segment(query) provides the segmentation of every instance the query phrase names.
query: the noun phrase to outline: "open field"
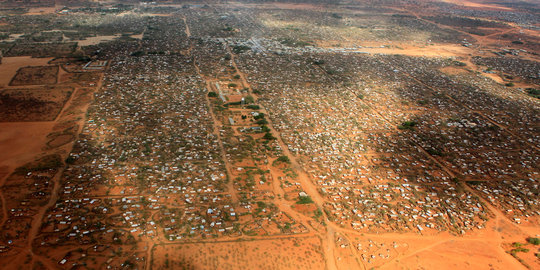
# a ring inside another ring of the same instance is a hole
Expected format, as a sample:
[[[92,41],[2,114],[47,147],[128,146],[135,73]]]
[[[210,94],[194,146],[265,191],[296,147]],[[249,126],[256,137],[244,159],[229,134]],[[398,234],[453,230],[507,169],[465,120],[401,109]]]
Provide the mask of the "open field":
[[[41,88],[39,89],[12,89],[0,91],[0,104],[2,105],[0,111],[0,121],[5,122],[15,122],[28,121],[32,122],[39,121],[50,121],[55,119],[62,109],[64,105],[71,96],[73,89],[71,88]]]
[[[40,66],[36,67],[28,67],[20,68],[17,73],[13,78],[10,84],[10,86],[36,85],[49,84],[55,84],[57,80],[58,66]]]
[[[158,245],[153,250],[154,265],[159,268],[212,269],[302,269],[325,269],[324,261],[322,253],[322,248],[319,239],[311,237],[312,238],[286,238],[271,240],[245,241],[235,242],[200,243],[162,246]]]
[[[2,58],[2,63],[0,66],[0,87],[7,86],[16,74],[19,69],[28,66],[39,66],[47,64],[52,58],[40,58],[36,59],[29,56],[21,56],[19,57],[6,57]]]

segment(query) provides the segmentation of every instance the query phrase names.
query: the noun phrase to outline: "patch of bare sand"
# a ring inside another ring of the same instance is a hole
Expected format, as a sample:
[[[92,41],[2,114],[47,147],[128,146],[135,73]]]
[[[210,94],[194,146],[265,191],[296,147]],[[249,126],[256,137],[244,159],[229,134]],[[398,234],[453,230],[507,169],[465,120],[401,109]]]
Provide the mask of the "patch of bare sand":
[[[142,39],[144,34],[142,33],[137,35],[132,35],[129,37],[137,39]]]
[[[19,56],[17,57],[4,57],[0,66],[0,87],[4,87],[8,85],[11,80],[17,72],[21,67],[30,66],[42,66],[47,65],[49,61],[54,58],[33,58],[29,56]]]
[[[446,74],[451,75],[458,75],[465,74],[469,73],[469,71],[465,69],[451,66],[446,66],[448,67],[441,68],[440,71]]]
[[[423,57],[468,57],[475,52],[471,49],[460,45],[452,44],[413,45],[402,43],[398,43],[362,42],[353,44],[361,46],[353,50],[349,48],[347,51],[360,53],[381,54],[391,54]],[[331,42],[326,42],[322,41],[320,42],[316,42],[319,47],[330,49],[341,49],[341,47],[333,47]]]
[[[464,0],[442,0],[442,2],[443,2],[464,6],[474,8],[492,9],[503,10],[512,10],[512,8],[497,5],[493,4],[487,4],[470,1]]]
[[[28,12],[24,14],[27,15],[37,15],[48,14],[52,14],[56,12],[57,8],[58,7],[37,7],[33,8],[29,8]]]
[[[503,246],[507,252],[511,252],[515,254],[514,256],[519,259],[522,263],[530,269],[540,269],[540,259],[536,256],[540,250],[537,245],[527,242],[527,239],[522,239],[521,241],[517,241],[505,243]],[[517,251],[521,249],[523,251]]]
[[[498,74],[492,73],[482,73],[482,75],[491,79],[498,83],[504,84],[505,82]]]
[[[80,47],[85,46],[96,45],[102,42],[109,41],[111,41],[121,36],[117,34],[118,35],[106,35],[91,37],[89,37],[83,40],[78,40],[76,41]]]
[[[47,142],[46,136],[51,132],[54,122],[19,122],[15,123],[0,123],[0,166],[9,166],[13,168],[25,163],[32,161],[35,157],[36,153],[40,153]]]
[[[323,8],[323,6],[314,4],[304,3],[281,3],[277,2],[272,5],[274,6],[281,9],[291,9],[310,10],[318,10],[322,8]]]
[[[390,247],[394,241],[399,245],[406,245],[405,249],[399,250],[398,255],[385,262],[381,262],[381,269],[526,269],[502,248],[502,244],[522,241],[529,234],[535,235],[536,229],[527,230],[522,226],[511,223],[501,216],[490,219],[483,230],[476,230],[464,236],[454,236],[447,233],[442,233],[432,236],[415,236],[409,233],[397,235],[385,234],[378,236],[369,236],[369,238]]]
[[[358,51],[364,51],[369,53],[392,54],[398,54],[412,56],[439,57],[451,57],[467,55],[473,52],[466,47],[458,45],[433,45],[422,47],[409,46],[400,44],[400,45],[382,48],[363,48]]]
[[[232,5],[235,7],[253,8],[260,9],[272,9],[295,10],[320,10],[327,7],[322,5],[306,3],[286,3],[282,2],[266,3],[255,3],[235,2],[229,2],[228,5]]]
[[[433,245],[416,253],[410,255],[399,259],[381,267],[381,269],[408,269],[412,268],[419,269],[527,269],[511,256],[495,245],[481,241],[467,241],[451,240],[437,245]]]

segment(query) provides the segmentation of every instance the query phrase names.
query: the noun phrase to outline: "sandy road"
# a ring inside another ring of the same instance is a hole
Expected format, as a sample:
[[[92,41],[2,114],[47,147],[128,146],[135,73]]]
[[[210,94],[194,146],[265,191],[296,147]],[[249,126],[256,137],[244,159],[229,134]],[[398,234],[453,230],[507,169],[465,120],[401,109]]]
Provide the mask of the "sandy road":
[[[270,130],[270,132],[276,139],[285,156],[289,158],[291,164],[298,176],[297,178],[301,184],[302,188],[312,199],[317,207],[322,210],[324,207],[325,200],[318,191],[316,187],[302,168],[297,161],[295,156],[290,152],[287,145],[283,141],[278,131],[274,128],[270,117],[267,117],[268,124],[267,125]],[[337,269],[334,252],[335,246],[334,231],[334,227],[327,226],[325,234],[321,235],[321,237],[327,269],[332,270]],[[254,94],[250,85],[247,81],[244,74],[238,67],[236,63],[235,55],[231,50],[229,46],[226,47],[231,57],[231,62],[236,72],[240,77],[243,87],[247,88],[250,95],[252,95],[257,101],[258,95]],[[261,111],[270,116],[269,112],[260,103]],[[326,223],[330,223],[330,221],[323,210],[323,217]],[[306,217],[301,219],[308,225],[310,218]],[[282,203],[287,204],[289,203],[281,201]]]
[[[316,206],[320,209],[324,209],[324,205],[325,201],[318,191],[316,187],[302,168],[297,161],[295,156],[290,152],[287,145],[283,141],[278,131],[274,127],[270,117],[267,117],[268,124],[267,125],[270,130],[270,132],[276,139],[285,156],[289,158],[292,167],[294,168],[303,189],[313,200]],[[327,226],[326,234],[320,237],[325,250],[324,255],[327,269],[332,270],[337,269],[334,253],[335,245],[334,230],[337,226],[329,227]],[[227,50],[231,58],[232,65],[239,76],[243,87],[248,89],[248,93],[257,100],[258,96],[254,94],[250,85],[247,81],[244,74],[238,67],[236,63],[235,55],[231,50],[229,46],[227,46]],[[311,218],[293,213],[295,211],[286,206],[290,204],[284,200],[282,195],[280,200],[279,198],[277,204],[281,210],[303,221],[307,225],[309,226],[309,221],[313,221]],[[257,104],[261,107],[261,111],[270,116],[269,112],[261,104]],[[330,221],[323,210],[323,217],[328,224]]]
[[[220,132],[220,128],[222,124],[217,118],[214,111],[213,107],[208,96],[209,95],[205,95],[205,101],[211,117],[213,124],[213,133],[216,137],[218,142],[219,151],[224,163],[227,175],[227,194],[230,194],[232,202],[235,204],[237,204],[239,200],[236,190],[234,187],[234,183],[232,171],[232,166],[228,160],[221,136]],[[188,55],[193,57],[193,65],[196,71],[197,75],[201,77],[205,84],[208,93],[213,91],[212,87],[211,85],[212,81],[204,76],[201,72],[199,66],[198,66],[196,57],[192,55],[193,45],[190,40],[190,45],[187,51]],[[153,254],[152,250],[154,249],[157,244],[153,242],[153,244],[147,246],[147,260],[145,265],[146,269],[152,269],[151,263]],[[184,32],[189,40],[191,38],[191,34],[186,16],[183,19],[185,26]],[[158,243],[161,245],[167,245],[162,243]],[[178,244],[176,243],[169,243],[172,244]]]
[[[2,228],[7,220],[8,218],[8,214],[6,202],[4,195],[2,190],[0,188],[0,198],[2,206],[2,218],[0,221],[0,228]],[[14,171],[14,170],[9,167],[6,167],[6,172],[5,176],[0,179],[0,187],[3,187],[5,183],[5,182],[8,178]]]
[[[217,118],[214,111],[213,107],[209,99],[208,95],[206,95],[205,98],[206,103],[213,121],[213,132],[217,137],[220,150],[220,155],[222,156],[226,169],[228,181],[227,182],[227,188],[233,202],[236,203],[238,202],[238,196],[236,191],[234,187],[234,183],[232,171],[232,166],[228,160],[221,136],[220,131],[219,131],[222,124]],[[190,44],[188,51],[189,55],[194,57],[193,65],[197,73],[205,82],[208,93],[209,92],[213,91],[211,85],[211,81],[204,77],[201,72],[197,64],[197,60],[195,58],[191,53],[193,48],[193,44]],[[187,21],[186,17],[182,17],[185,24],[185,32],[189,40],[191,33]]]
[[[228,179],[227,184],[227,188],[233,202],[234,203],[238,203],[238,196],[236,191],[234,187],[234,183],[232,171],[232,166],[228,160],[219,129],[222,125],[215,115],[212,105],[209,99],[208,95],[206,95],[205,98],[213,123],[213,131],[214,135],[216,135],[218,142],[220,150],[220,155],[222,156],[224,164],[225,165]],[[203,77],[195,61],[194,60],[194,65],[197,72],[200,77],[205,81],[206,87],[208,92],[212,92],[211,82]]]
[[[40,208],[38,213],[33,217],[30,230],[28,234],[28,241],[25,248],[27,249],[29,253],[32,257],[32,261],[31,265],[33,265],[35,259],[35,255],[33,251],[33,247],[32,243],[38,234],[42,224],[46,211],[55,204],[58,198],[59,193],[61,185],[60,183],[60,179],[63,173],[65,166],[59,170],[51,180],[53,184],[53,188],[51,192],[51,196],[47,204]],[[21,253],[20,257],[22,255],[25,253]]]
[[[222,124],[216,117],[211,103],[210,102],[208,95],[206,95],[206,102],[208,107],[214,124],[213,125],[214,130],[213,132],[217,137],[220,150],[220,155],[222,156],[223,160],[226,170],[228,178],[227,184],[227,188],[228,192],[231,196],[233,203],[238,203],[238,196],[236,190],[234,186],[234,181],[232,171],[232,166],[228,160],[221,136],[220,131],[219,131],[222,126]],[[205,79],[205,81],[208,92],[212,92],[211,82]],[[197,66],[197,71],[202,78],[202,76]]]
[[[183,20],[185,24],[185,32],[188,38],[192,37],[191,36],[191,34],[189,26],[187,22],[187,20],[185,16],[184,15]]]

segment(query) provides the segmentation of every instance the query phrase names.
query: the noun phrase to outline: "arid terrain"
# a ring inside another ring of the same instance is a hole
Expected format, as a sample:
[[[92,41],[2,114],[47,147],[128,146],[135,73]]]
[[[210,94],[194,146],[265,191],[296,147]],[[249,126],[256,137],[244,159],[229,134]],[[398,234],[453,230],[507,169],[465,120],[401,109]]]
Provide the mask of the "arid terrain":
[[[159,1],[0,0],[0,269],[512,269],[540,269],[540,5],[534,1],[486,0],[421,0],[339,1],[323,0]]]

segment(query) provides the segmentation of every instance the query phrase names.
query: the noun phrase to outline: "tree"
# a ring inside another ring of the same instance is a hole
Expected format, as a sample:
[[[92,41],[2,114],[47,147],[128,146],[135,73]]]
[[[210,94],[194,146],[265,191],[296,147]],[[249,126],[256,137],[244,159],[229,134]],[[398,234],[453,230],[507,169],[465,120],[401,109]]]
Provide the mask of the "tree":
[[[275,166],[279,165],[281,163],[289,164],[291,163],[290,159],[286,156],[283,155],[283,156],[278,157],[277,159],[273,161],[272,165]]]
[[[534,245],[540,245],[540,238],[536,238],[530,237],[526,240],[530,243]]]
[[[142,51],[135,51],[137,52],[133,52],[131,55],[131,56],[135,56],[136,57],[144,55],[144,52]]]
[[[265,119],[261,119],[256,122],[258,125],[264,125],[268,124],[268,121]]]
[[[306,204],[313,203],[313,199],[312,201],[311,197],[307,196],[299,196],[298,201],[297,200],[296,204]]]
[[[264,136],[263,135],[263,139],[269,140],[273,140],[276,139],[270,132],[266,132]]]
[[[253,103],[254,103],[254,97],[250,95],[249,95],[245,97],[244,96],[244,100],[246,104]]]
[[[414,121],[407,121],[403,122],[399,127],[398,125],[398,129],[405,130],[412,130],[415,125],[416,127],[417,123]]]
[[[234,53],[239,54],[251,49],[251,47],[244,45],[236,45],[232,47]]]
[[[291,162],[288,156],[283,155],[283,156],[278,157],[277,160],[279,162],[281,162],[290,164]]]
[[[532,97],[539,98],[540,100],[540,91],[539,89],[531,88],[527,88],[526,90],[527,94],[528,94]]]

